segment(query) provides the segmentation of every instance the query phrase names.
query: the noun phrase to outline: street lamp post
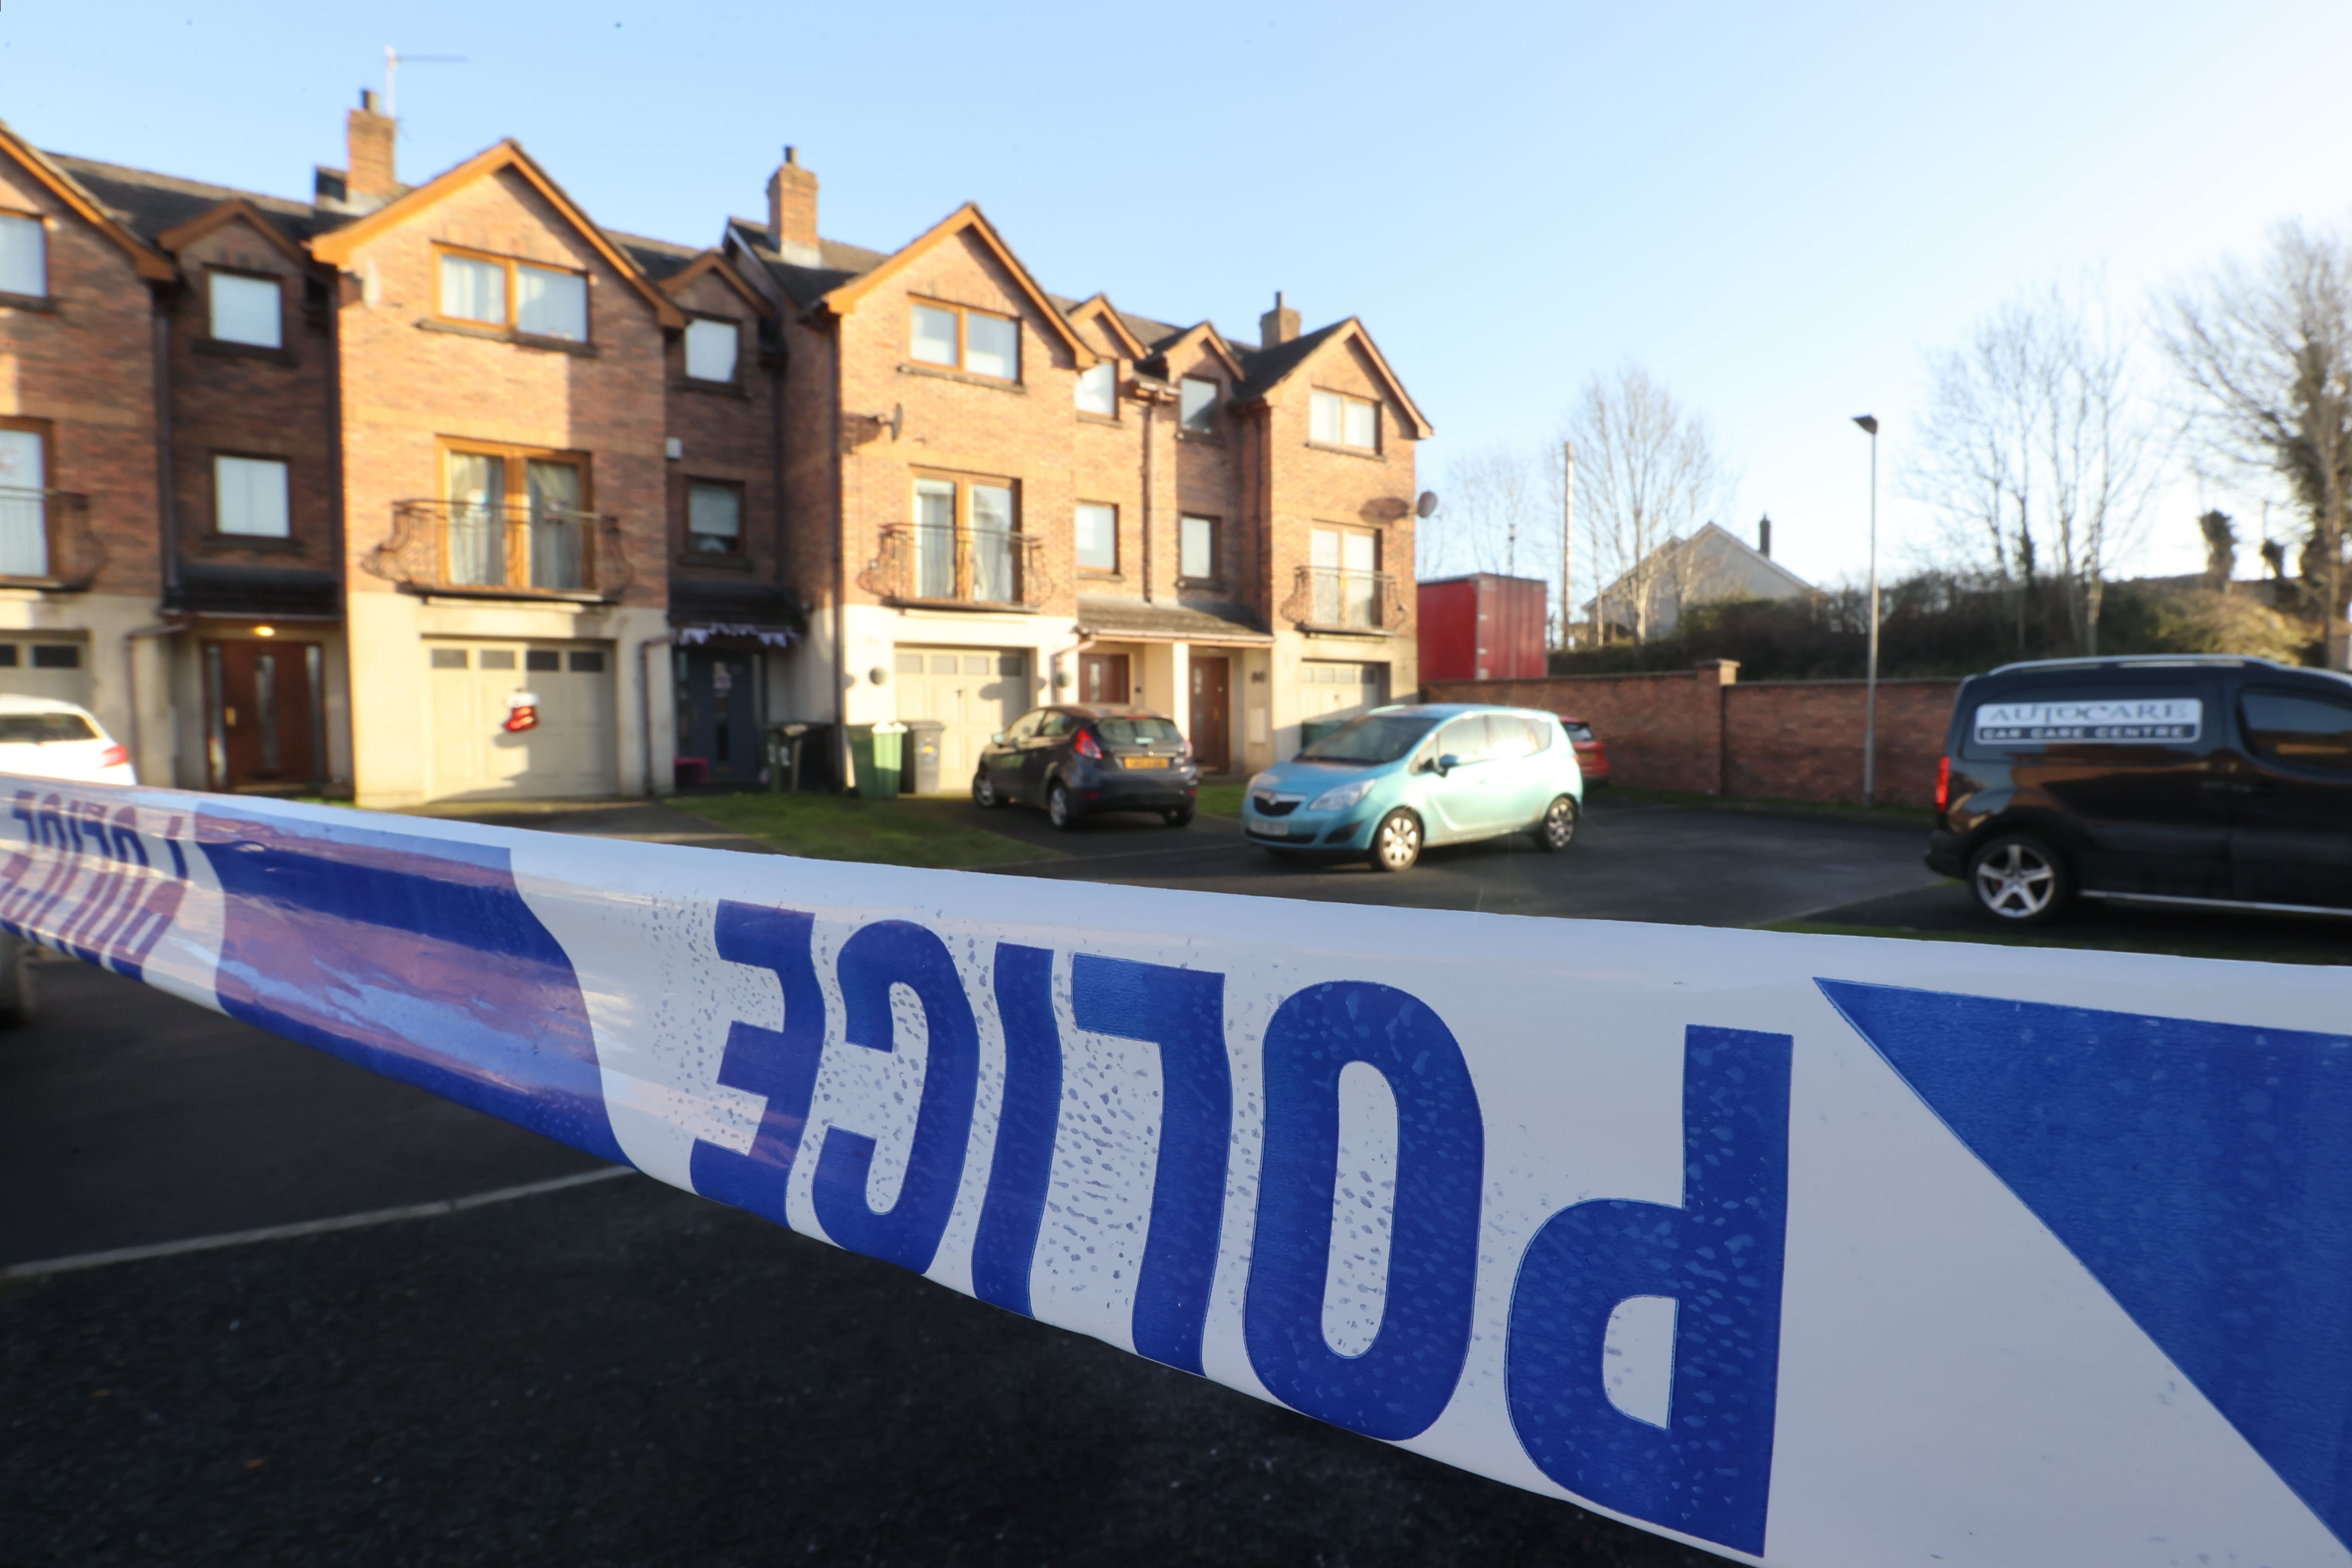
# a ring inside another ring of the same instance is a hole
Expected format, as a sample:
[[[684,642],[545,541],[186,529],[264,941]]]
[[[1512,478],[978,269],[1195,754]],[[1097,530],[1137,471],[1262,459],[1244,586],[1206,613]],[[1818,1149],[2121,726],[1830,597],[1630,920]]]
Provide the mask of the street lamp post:
[[[1854,416],[1853,422],[1870,435],[1870,512],[1868,558],[1868,614],[1864,742],[1863,778],[1865,806],[1875,805],[1875,702],[1879,655],[1880,602],[1876,554],[1877,448],[1879,423],[1874,414]]]

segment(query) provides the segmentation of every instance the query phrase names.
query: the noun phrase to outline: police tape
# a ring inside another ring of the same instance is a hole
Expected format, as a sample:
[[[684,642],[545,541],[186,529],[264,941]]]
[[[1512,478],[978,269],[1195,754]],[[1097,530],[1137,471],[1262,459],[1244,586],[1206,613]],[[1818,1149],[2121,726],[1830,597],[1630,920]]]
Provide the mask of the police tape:
[[[1833,1568],[1888,1563],[2347,1563],[2352,1505],[2352,981],[2324,968],[1407,911],[926,872],[572,838],[222,797],[0,779],[15,799],[0,837],[0,924],[11,932],[941,1284],[1444,1462],[1751,1561]]]

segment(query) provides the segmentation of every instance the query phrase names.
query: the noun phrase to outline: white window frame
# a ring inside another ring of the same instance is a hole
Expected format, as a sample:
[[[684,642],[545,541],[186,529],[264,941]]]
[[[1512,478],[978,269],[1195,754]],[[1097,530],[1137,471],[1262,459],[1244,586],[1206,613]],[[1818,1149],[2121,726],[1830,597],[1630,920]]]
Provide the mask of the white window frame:
[[[1184,514],[1180,516],[1178,547],[1178,574],[1180,582],[1213,582],[1220,581],[1223,563],[1221,559],[1220,520],[1204,515]],[[1209,558],[1208,570],[1204,575],[1185,570],[1195,524],[1204,530]]]
[[[213,268],[207,275],[207,332],[215,341],[269,349],[283,349],[284,286],[280,278]],[[236,317],[243,313],[233,302],[225,313],[224,307],[244,292],[252,307],[260,307],[262,291],[268,294],[266,316],[258,308],[250,311],[251,320],[240,321]]]
[[[700,317],[689,319],[684,336],[685,375],[690,380],[711,384],[735,384],[738,379],[741,330],[740,322],[730,319]],[[723,343],[724,374],[709,373],[718,369],[711,361]]]
[[[1118,418],[1118,367],[1116,361],[1106,358],[1074,378],[1074,404],[1078,413],[1102,418]]]
[[[215,533],[225,538],[290,538],[290,465],[286,460],[234,454],[214,455]]]
[[[1074,559],[1080,570],[1113,574],[1118,572],[1118,508],[1113,504],[1082,501],[1076,505],[1074,517]],[[1086,558],[1083,524],[1088,514],[1095,514],[1097,520],[1108,526],[1108,561],[1089,560]]]
[[[1209,434],[1216,433],[1218,410],[1223,396],[1223,383],[1212,378],[1186,376],[1180,380],[1180,428],[1189,434]]]
[[[717,556],[739,558],[744,554],[743,523],[744,497],[741,486],[723,481],[696,479],[688,481],[688,552],[692,557]],[[698,497],[716,494],[725,495],[733,507],[733,532],[723,534],[696,528]],[[725,549],[710,549],[696,542],[702,538],[723,538],[731,541]]]
[[[47,267],[47,223],[38,214],[18,212],[0,212],[0,225],[28,241],[29,267],[21,276],[9,276],[4,267],[0,268],[0,290],[21,298],[45,298],[48,297]],[[31,283],[30,288],[14,287],[19,283]],[[0,246],[0,257],[5,257],[5,246]]]

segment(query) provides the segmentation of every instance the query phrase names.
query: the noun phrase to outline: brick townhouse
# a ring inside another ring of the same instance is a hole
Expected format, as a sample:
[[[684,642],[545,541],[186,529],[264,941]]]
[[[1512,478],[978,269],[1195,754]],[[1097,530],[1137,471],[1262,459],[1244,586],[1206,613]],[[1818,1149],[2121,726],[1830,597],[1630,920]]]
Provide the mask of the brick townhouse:
[[[1295,743],[1300,721],[1412,691],[1419,682],[1396,580],[1412,558],[1413,445],[1429,429],[1359,321],[1306,333],[1278,298],[1254,346],[1045,292],[974,206],[887,256],[818,238],[815,178],[790,154],[770,183],[768,223],[732,219],[709,250],[604,231],[511,141],[414,187],[396,178],[393,122],[368,98],[348,117],[349,157],[301,203],[40,152],[0,128],[0,688],[84,701],[135,750],[142,777],[199,788],[352,791],[363,804],[666,790],[682,756],[722,779],[755,777],[766,723],[941,719],[951,789],[987,735],[1046,697],[1144,700],[1183,719],[1213,768],[1254,768]]]

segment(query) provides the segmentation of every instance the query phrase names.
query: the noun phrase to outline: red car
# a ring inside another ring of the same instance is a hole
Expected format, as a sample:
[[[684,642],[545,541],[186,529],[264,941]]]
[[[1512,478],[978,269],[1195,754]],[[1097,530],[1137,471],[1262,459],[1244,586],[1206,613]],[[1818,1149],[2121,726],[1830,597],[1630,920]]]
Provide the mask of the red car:
[[[1559,714],[1559,718],[1573,747],[1580,770],[1587,786],[1606,786],[1610,777],[1610,767],[1605,748],[1588,723],[1572,716]]]

